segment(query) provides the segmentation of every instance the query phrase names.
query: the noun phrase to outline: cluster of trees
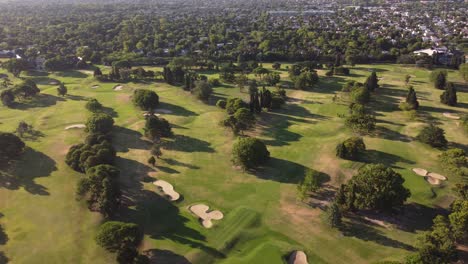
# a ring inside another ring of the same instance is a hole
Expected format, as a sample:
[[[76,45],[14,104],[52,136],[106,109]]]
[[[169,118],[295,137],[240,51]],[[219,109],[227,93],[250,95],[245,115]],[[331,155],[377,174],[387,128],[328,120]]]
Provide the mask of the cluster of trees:
[[[434,218],[431,230],[424,232],[419,238],[418,248],[416,253],[407,258],[406,263],[411,264],[440,263],[455,263],[458,259],[457,244],[464,244],[468,243],[468,185],[465,183],[455,185],[455,190],[459,197],[450,205],[450,214],[447,216],[439,215]]]
[[[35,82],[29,79],[25,80],[19,84],[14,86],[14,87],[3,90],[0,94],[0,98],[3,104],[4,105],[8,107],[13,107],[16,98],[25,99],[27,99],[36,96],[40,91]]]
[[[254,169],[259,166],[266,163],[270,157],[270,153],[267,149],[265,144],[260,140],[255,138],[247,137],[239,137],[236,141],[233,146],[232,153],[232,161],[235,165],[240,166],[245,170]]]
[[[99,67],[96,67],[94,71],[94,77],[98,80],[102,82],[125,82],[133,80],[153,79],[158,75],[154,71],[146,70],[142,67],[132,68],[132,64],[126,60],[119,60],[113,62],[111,71],[107,74],[102,73]]]
[[[151,114],[146,117],[146,120],[144,130],[144,134],[145,134],[147,138],[154,142],[158,142],[161,138],[166,137],[170,137],[173,135],[171,126],[169,122],[165,119],[152,114]]]
[[[430,73],[430,80],[434,85],[435,88],[442,90],[444,90],[440,97],[440,102],[447,105],[452,106],[456,106],[457,104],[457,91],[453,83],[449,82],[448,79],[448,72],[445,70],[436,70]]]
[[[439,160],[442,167],[448,172],[454,175],[458,175],[462,177],[468,177],[468,160],[466,154],[464,150],[459,148],[452,148],[445,151],[439,155]]]
[[[318,73],[313,69],[321,68],[321,64],[319,67],[315,62],[307,62],[303,63],[299,63],[291,65],[288,70],[289,76],[293,83],[296,89],[304,90],[312,88],[319,80]]]
[[[376,125],[376,121],[375,117],[367,107],[363,105],[357,103],[353,103],[350,105],[349,112],[350,113],[345,119],[345,125],[355,131],[361,133],[369,133],[375,130]]]

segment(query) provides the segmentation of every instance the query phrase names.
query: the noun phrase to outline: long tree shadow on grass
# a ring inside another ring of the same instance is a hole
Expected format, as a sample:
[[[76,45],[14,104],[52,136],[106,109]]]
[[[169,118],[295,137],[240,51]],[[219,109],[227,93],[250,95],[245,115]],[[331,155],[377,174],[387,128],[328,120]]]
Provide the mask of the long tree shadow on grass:
[[[409,160],[396,155],[395,155],[377,150],[366,150],[364,155],[363,156],[360,160],[367,163],[381,163],[389,167],[398,168],[400,169],[403,168],[395,165],[400,162],[408,164],[415,164],[415,162]]]
[[[56,163],[53,159],[42,153],[30,148],[27,148],[22,156],[20,160],[19,160],[7,170],[0,170],[0,187],[6,188],[12,190],[16,190],[22,187],[31,194],[42,195],[49,195],[47,188],[35,182],[35,178],[50,176],[52,172],[57,170]]]
[[[8,236],[5,232],[2,226],[0,224],[0,245],[4,245],[6,244],[8,240]],[[0,264],[4,264],[8,263],[9,259],[6,256],[3,251],[0,251]],[[3,217],[3,214],[0,213],[0,217]]]
[[[65,101],[65,99],[60,97],[47,94],[39,94],[34,97],[26,100],[18,101],[20,102],[15,102],[13,106],[14,109],[23,110],[27,110],[31,108],[42,107],[49,107],[57,104],[57,102],[61,102]]]
[[[275,181],[283,183],[298,183],[302,181],[308,168],[300,164],[285,160],[272,157],[265,165],[255,170],[249,171],[251,173],[262,179]]]
[[[127,152],[131,149],[140,149],[138,150],[149,149],[151,146],[151,142],[144,139],[143,135],[140,132],[123,127],[119,126],[114,126],[112,133],[113,137],[113,145],[118,152]]]
[[[167,113],[167,115],[171,115],[190,116],[198,116],[198,114],[183,107],[165,102],[160,102],[159,107],[158,105],[157,109],[162,109],[171,111],[171,113]]]
[[[122,207],[119,215],[116,219],[122,221],[136,223],[146,235],[153,239],[166,239],[195,248],[202,250],[216,257],[225,257],[222,253],[206,245],[206,237],[198,231],[187,226],[189,219],[182,215],[178,207],[154,191],[147,190],[143,189],[142,180],[148,177],[147,175],[151,168],[138,162],[131,160],[119,158],[117,165],[122,171],[120,179],[122,192]]]
[[[75,70],[67,70],[69,71],[64,71],[56,72],[56,75],[62,77],[82,78],[84,78],[88,77],[88,75],[79,71]]]
[[[183,256],[175,253],[169,250],[151,249],[152,250],[147,250],[143,253],[149,258],[151,264],[169,263],[176,264],[191,264],[191,262]]]
[[[390,129],[386,127],[381,126],[377,126],[376,129],[376,131],[372,135],[381,138],[383,138],[388,140],[406,142],[411,142],[413,139],[409,136],[402,134],[396,131]]]
[[[209,145],[211,145],[209,142],[199,139],[191,137],[184,135],[176,135],[172,138],[167,138],[162,141],[162,145],[164,149],[179,151],[188,152],[204,152],[213,153],[216,151]]]
[[[360,239],[364,241],[372,241],[378,244],[389,247],[397,248],[412,251],[416,249],[412,246],[404,243],[397,240],[392,239],[388,237],[381,231],[375,228],[371,225],[366,224],[360,217],[354,216],[348,216],[348,221],[343,222],[339,229],[344,236],[353,237]]]
[[[198,166],[186,163],[170,158],[162,158],[162,160],[168,164],[168,165],[184,167],[191,169],[201,169]]]

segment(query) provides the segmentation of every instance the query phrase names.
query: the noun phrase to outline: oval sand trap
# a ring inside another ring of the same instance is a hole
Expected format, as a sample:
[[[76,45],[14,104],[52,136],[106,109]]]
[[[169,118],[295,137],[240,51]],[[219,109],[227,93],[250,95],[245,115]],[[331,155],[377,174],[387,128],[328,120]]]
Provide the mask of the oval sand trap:
[[[99,88],[99,85],[94,85],[90,88],[94,89]]]
[[[428,176],[424,177],[424,178],[429,184],[434,185],[440,185],[441,183],[441,181],[439,179]]]
[[[65,127],[65,130],[74,129],[81,129],[86,127],[86,125],[84,124],[74,124],[76,125],[72,125]]]
[[[421,176],[426,176],[428,173],[428,171],[424,169],[418,168],[413,168],[412,171],[417,174]]]
[[[447,117],[447,118],[455,120],[459,120],[460,118],[460,116],[453,114],[449,113],[445,112],[447,113],[443,113],[443,116]]]
[[[145,117],[151,116],[151,114],[150,112],[144,112],[143,115]],[[159,118],[160,114],[157,114],[153,113],[152,115],[157,116],[158,116]]]
[[[195,205],[191,206],[190,205],[189,210],[196,215],[202,220],[202,225],[206,228],[210,228],[214,225],[213,224],[211,220],[221,220],[224,216],[222,212],[218,210],[216,210],[208,212],[210,207],[204,204],[197,204]]]
[[[290,255],[289,259],[288,264],[308,264],[307,258],[306,254],[302,251],[295,251]]]
[[[119,86],[116,86],[112,89],[115,91],[120,91],[124,88],[123,87],[122,85],[117,85]]]
[[[447,180],[448,179],[444,176],[437,173],[431,172],[427,174],[427,176],[443,181]]]
[[[157,186],[169,197],[171,201],[176,201],[180,198],[180,194],[176,192],[171,184],[165,181],[161,180],[158,180],[152,183]]]

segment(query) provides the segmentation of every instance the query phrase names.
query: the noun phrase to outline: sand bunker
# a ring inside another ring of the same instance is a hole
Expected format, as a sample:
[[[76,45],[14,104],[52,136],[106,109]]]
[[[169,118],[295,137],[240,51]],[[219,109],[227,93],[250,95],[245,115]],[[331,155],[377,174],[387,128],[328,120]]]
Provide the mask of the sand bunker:
[[[190,205],[189,210],[196,215],[202,220],[202,225],[206,228],[210,228],[214,225],[213,224],[211,220],[221,220],[224,216],[222,212],[218,210],[216,210],[208,212],[209,208],[210,207],[204,204],[197,204],[195,205],[191,206]]]
[[[307,258],[306,254],[302,251],[295,251],[290,255],[289,259],[288,264],[308,264]]]
[[[447,179],[448,178],[444,176],[437,173],[432,172],[428,172],[427,170],[419,168],[413,168],[412,171],[416,173],[418,175],[423,176],[426,181],[432,185],[440,185],[442,181],[446,181]]]
[[[460,118],[459,116],[454,114],[448,113],[443,113],[443,116],[447,117],[447,118],[455,120],[459,120]]]
[[[154,112],[156,113],[171,114],[172,112],[171,110],[165,109],[155,109]]]
[[[152,114],[149,112],[144,112],[143,115],[145,117],[147,117],[151,115]],[[159,118],[160,114],[157,114],[153,113],[152,115],[157,116],[158,116]]]
[[[122,85],[117,85],[119,86],[116,86],[112,89],[115,91],[120,91],[124,88],[123,87]]]
[[[95,89],[99,87],[99,85],[94,85],[90,88]]]
[[[72,125],[65,127],[65,130],[74,129],[81,129],[86,127],[86,125],[84,124],[74,124],[76,125]]]
[[[157,186],[169,197],[171,201],[176,201],[180,198],[180,194],[175,191],[173,186],[169,183],[165,181],[161,180],[159,180],[152,183]]]
[[[413,168],[412,171],[421,176],[426,176],[428,173],[428,171],[424,169],[418,168]]]
[[[60,83],[57,81],[50,81],[49,84],[52,85],[57,85]]]

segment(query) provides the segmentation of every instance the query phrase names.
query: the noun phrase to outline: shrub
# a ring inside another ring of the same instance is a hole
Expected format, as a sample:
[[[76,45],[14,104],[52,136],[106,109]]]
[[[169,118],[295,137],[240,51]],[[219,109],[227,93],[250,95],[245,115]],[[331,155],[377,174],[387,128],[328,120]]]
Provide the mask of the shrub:
[[[429,145],[433,147],[440,148],[446,147],[448,143],[445,137],[445,131],[442,129],[436,126],[431,124],[431,125],[424,127],[417,136],[416,139],[421,142]]]
[[[94,99],[91,99],[86,103],[85,108],[91,112],[95,113],[98,112],[102,111],[103,107],[102,105],[97,99],[93,98]]]
[[[359,154],[363,153],[365,151],[366,147],[362,138],[360,137],[352,137],[347,139],[336,147],[336,156],[340,157],[340,158],[352,160],[357,160],[359,156]]]
[[[117,259],[119,263],[132,263],[138,256],[137,247],[141,242],[143,235],[136,224],[131,223],[127,223],[115,221],[110,221],[105,223],[100,226],[97,234],[95,239],[98,245],[104,248],[109,251],[118,253]]]
[[[239,131],[246,130],[250,128],[254,125],[255,121],[255,118],[253,114],[246,108],[240,108],[234,113],[233,117],[235,118],[236,122],[236,126]]]
[[[457,148],[453,148],[443,152],[443,153],[439,155],[439,160],[442,165],[442,167],[450,173],[462,176],[468,176],[468,162],[465,151],[462,149]]]
[[[143,89],[138,89],[134,91],[134,92],[132,100],[135,106],[136,106],[144,110],[150,111],[156,109],[159,104],[159,96],[154,91]]]
[[[298,189],[298,195],[301,200],[304,200],[307,196],[308,193],[312,192],[316,192],[321,186],[325,180],[322,174],[314,170],[307,170],[303,180],[299,183],[297,187]]]
[[[357,132],[364,133],[369,133],[375,129],[376,124],[376,120],[374,116],[366,113],[354,113],[346,117],[345,121],[345,125]]]
[[[25,148],[25,144],[19,137],[12,133],[10,133],[0,132],[0,163],[5,162],[9,162],[12,160],[16,159],[23,153]]]
[[[116,156],[116,152],[112,146],[109,142],[106,140],[94,145],[86,144],[80,144],[72,146],[66,156],[65,160],[66,164],[76,171],[83,172],[90,168],[98,165],[105,164],[112,165],[114,162]]]
[[[265,163],[269,158],[270,154],[266,147],[264,143],[258,139],[245,137],[246,138],[238,138],[233,147],[232,154],[232,160],[235,165],[239,165],[246,169],[251,169]]]
[[[212,93],[213,91],[213,90],[210,84],[206,81],[196,81],[195,83],[195,87],[192,92],[196,95],[197,98],[203,101],[207,101]]]
[[[226,110],[228,114],[234,114],[238,109],[243,108],[247,108],[248,106],[246,103],[239,98],[229,98],[227,101],[226,106]]]
[[[351,95],[351,100],[353,103],[362,104],[367,104],[370,100],[370,93],[368,89],[364,87],[356,87],[352,89],[351,92],[350,97]]]
[[[110,133],[113,127],[114,123],[114,122],[113,118],[109,115],[105,113],[93,113],[88,119],[86,123],[86,131],[90,133],[105,134],[106,134]]]
[[[216,106],[222,109],[226,109],[226,104],[227,104],[226,100],[221,99],[217,101]]]
[[[172,132],[171,127],[169,123],[166,119],[162,118],[159,118],[153,115],[150,115],[146,120],[144,131],[146,136],[152,140],[163,137],[168,137],[172,136]]]
[[[413,87],[411,85],[408,90],[408,93],[406,97],[406,101],[405,101],[407,105],[405,108],[408,110],[405,110],[405,111],[418,109],[419,105],[419,103],[417,99],[416,93]]]
[[[350,70],[347,68],[343,67],[339,66],[341,67],[335,67],[334,70],[334,74],[337,75],[348,75],[350,74]]]
[[[15,96],[12,89],[6,89],[8,90],[3,90],[0,94],[0,98],[2,102],[3,105],[7,107],[12,107],[14,103],[15,97]]]
[[[455,106],[457,103],[457,97],[456,90],[453,84],[454,83],[447,83],[445,87],[445,91],[440,95],[440,102],[447,105],[451,106]]]

